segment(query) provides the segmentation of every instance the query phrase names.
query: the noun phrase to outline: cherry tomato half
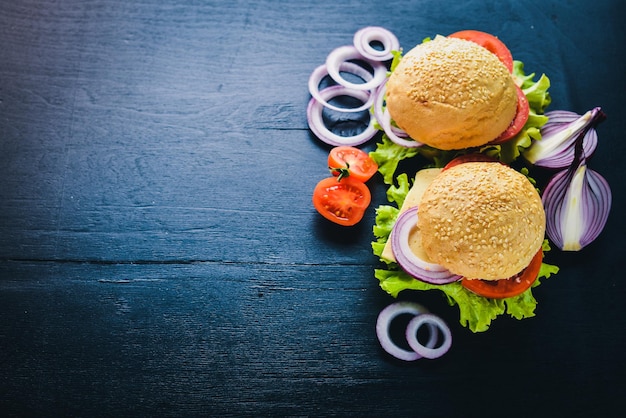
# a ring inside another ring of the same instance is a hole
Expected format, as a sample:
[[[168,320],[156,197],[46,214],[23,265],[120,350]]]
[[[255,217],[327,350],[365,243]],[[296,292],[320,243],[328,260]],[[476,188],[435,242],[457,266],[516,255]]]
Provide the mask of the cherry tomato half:
[[[476,153],[472,153],[468,154],[464,154],[454,158],[444,166],[442,171],[455,166],[461,164],[469,162],[500,162],[499,160],[493,157],[484,154]]]
[[[362,182],[349,177],[345,177],[339,180],[335,177],[329,177],[320,181],[316,186],[314,190],[312,199],[315,209],[325,218],[333,222],[343,226],[352,226],[359,222],[363,217],[364,213],[371,201],[371,194],[368,187]]]
[[[333,175],[338,176],[347,169],[349,177],[364,182],[368,181],[378,170],[378,166],[374,160],[364,151],[358,148],[349,146],[338,146],[331,149],[328,158],[328,165]]]
[[[509,72],[513,72],[513,60],[511,52],[505,44],[495,36],[488,33],[475,30],[463,30],[447,36],[468,40],[474,42],[482,46],[497,56],[501,62],[505,65]]]
[[[495,280],[484,280],[476,279],[470,280],[463,278],[460,284],[465,288],[481,296],[489,298],[499,299],[517,296],[530,288],[537,278],[542,263],[543,255],[542,248],[535,255],[528,266],[518,274],[507,279]]]
[[[516,86],[518,99],[516,115],[509,127],[497,138],[489,144],[501,144],[511,139],[519,133],[528,120],[530,111],[528,99],[520,87]]]

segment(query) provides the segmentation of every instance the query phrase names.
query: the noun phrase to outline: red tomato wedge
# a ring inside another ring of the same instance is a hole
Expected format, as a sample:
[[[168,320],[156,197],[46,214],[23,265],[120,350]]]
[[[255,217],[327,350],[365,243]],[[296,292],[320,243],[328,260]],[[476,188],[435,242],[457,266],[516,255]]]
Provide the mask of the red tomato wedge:
[[[329,177],[320,181],[316,186],[314,190],[312,199],[315,209],[325,218],[337,224],[344,226],[352,226],[358,223],[362,219],[365,212],[371,201],[371,194],[368,187],[362,182],[349,177],[345,177],[340,180],[335,177]]]
[[[470,154],[466,154],[458,156],[454,158],[443,167],[443,170],[453,167],[457,165],[469,162],[500,162],[499,160],[493,157],[484,154],[476,153],[472,153]]]
[[[364,182],[368,181],[378,170],[378,166],[374,160],[364,151],[358,148],[350,146],[338,146],[331,149],[328,158],[328,165],[333,175],[338,176],[347,177],[345,173],[352,178],[359,181]]]
[[[505,44],[495,36],[488,33],[475,30],[463,30],[447,36],[468,40],[477,43],[497,56],[501,62],[505,65],[509,72],[513,72],[513,60],[511,52]]]
[[[498,280],[484,280],[476,279],[470,280],[463,278],[460,285],[478,295],[489,298],[498,299],[506,298],[516,296],[522,293],[532,286],[538,276],[543,257],[543,252],[541,248],[533,258],[528,266],[521,272],[511,278]]]
[[[520,87],[516,86],[518,99],[516,116],[515,117],[509,126],[500,136],[489,144],[501,144],[515,137],[523,128],[529,118],[530,110],[528,99]]]

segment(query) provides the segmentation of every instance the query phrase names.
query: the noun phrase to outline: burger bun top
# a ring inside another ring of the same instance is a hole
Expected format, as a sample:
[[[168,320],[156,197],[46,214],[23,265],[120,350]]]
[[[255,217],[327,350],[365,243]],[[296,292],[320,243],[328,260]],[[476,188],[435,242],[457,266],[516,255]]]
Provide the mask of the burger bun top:
[[[517,109],[517,93],[513,78],[503,63],[492,53],[478,44],[467,40],[437,36],[432,40],[418,45],[404,55],[387,82],[387,109],[395,123],[415,140],[436,148],[445,150],[460,149],[483,145],[495,139],[508,128],[515,116]]]
[[[443,171],[436,177],[425,191],[418,207],[417,225],[421,233],[423,247],[430,260],[445,267],[453,273],[472,279],[495,280],[509,278],[526,268],[543,243],[545,230],[545,215],[541,199],[536,189],[523,174],[499,162],[469,162],[454,166]]]

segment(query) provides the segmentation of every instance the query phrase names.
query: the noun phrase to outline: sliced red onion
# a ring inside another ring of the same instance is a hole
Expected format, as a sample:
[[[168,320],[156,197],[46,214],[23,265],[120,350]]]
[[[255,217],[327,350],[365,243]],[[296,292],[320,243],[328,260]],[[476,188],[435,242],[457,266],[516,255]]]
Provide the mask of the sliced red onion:
[[[565,110],[555,110],[548,112],[544,115],[549,119],[550,123],[569,123],[574,121],[579,118],[581,118],[579,114],[571,111]]]
[[[598,173],[588,168],[584,161],[576,167],[560,171],[551,178],[544,191],[542,198],[546,214],[546,233],[555,245],[564,251],[577,251],[588,245],[600,235],[608,219],[612,201],[612,193],[607,181]]]
[[[309,126],[311,130],[319,139],[328,144],[334,146],[348,145],[349,146],[356,146],[364,143],[376,135],[377,131],[374,127],[374,123],[371,117],[365,130],[356,135],[347,137],[338,135],[329,130],[324,122],[322,114],[325,106],[314,98],[311,98],[307,107],[307,117]],[[335,97],[342,96],[349,96],[365,102],[370,96],[368,92],[357,90],[335,85],[321,90],[320,94],[323,100],[327,101]]]
[[[393,227],[390,238],[392,250],[397,263],[405,272],[415,278],[431,284],[442,285],[460,280],[461,276],[452,273],[444,267],[438,264],[426,261],[417,256],[412,250],[409,245],[409,237],[411,230],[415,227],[417,220],[417,207],[413,207],[399,215]]]
[[[373,113],[375,118],[391,140],[390,134],[394,136],[398,142],[397,143],[404,141],[404,138],[408,138],[408,134],[401,129],[392,125],[390,120],[389,115],[384,115],[385,105],[386,85],[388,78],[377,88],[377,90],[373,93],[374,99]],[[413,141],[410,142],[410,147],[416,147],[421,145],[420,143]],[[385,128],[382,123],[384,119],[389,120]],[[405,146],[407,145],[399,144]]]
[[[400,347],[393,341],[390,335],[390,326],[392,321],[400,315],[405,314],[413,315],[417,316],[428,313],[427,309],[417,303],[405,301],[391,303],[379,313],[376,324],[376,334],[380,343],[382,348],[388,353],[398,359],[408,361],[413,361],[423,357],[414,351],[410,351]],[[429,348],[434,347],[437,342],[437,329],[431,324],[429,327],[430,337],[425,346]]]
[[[579,135],[584,133],[583,146],[583,151],[588,158],[596,149],[598,140],[595,126],[606,118],[599,106],[581,116],[569,111],[554,111],[546,113],[548,121],[541,129],[541,139],[534,142],[523,154],[529,162],[537,166],[552,168],[562,168],[570,166],[574,160],[574,145]]]
[[[442,356],[450,349],[452,342],[452,335],[450,329],[443,319],[435,315],[428,313],[415,316],[407,325],[406,334],[406,338],[409,345],[416,353],[425,358],[434,359]],[[429,326],[429,340],[425,346],[417,339],[418,331],[424,325]],[[438,341],[438,332],[433,333],[433,327],[441,333],[442,338],[441,343],[437,346],[433,346],[431,341],[434,333]]]
[[[327,56],[326,63],[327,70],[330,76],[334,81],[342,86],[358,90],[373,90],[379,86],[387,77],[387,68],[382,62],[370,60],[362,56],[354,46],[343,46],[335,49]],[[341,64],[352,60],[363,61],[372,67],[374,73],[372,79],[363,83],[353,83],[345,79],[340,72]]]
[[[335,106],[329,103],[320,92],[319,86],[321,81],[327,76],[329,75],[326,65],[324,64],[316,68],[309,77],[308,86],[309,91],[312,97],[329,109],[344,112],[359,112],[370,108],[374,99],[374,95],[370,94],[366,101],[360,106],[352,108],[347,108]],[[339,67],[339,72],[346,72],[357,76],[367,82],[373,79],[373,75],[361,66],[351,62],[342,62]]]
[[[422,143],[412,139],[407,134],[403,132],[401,133],[395,130],[391,124],[391,119],[387,108],[384,108],[382,112],[382,119],[378,121],[385,133],[391,141],[398,145],[408,148],[412,148],[419,147],[423,145]],[[406,135],[403,139],[403,135]]]
[[[399,50],[400,46],[398,39],[392,32],[384,28],[376,26],[370,26],[361,29],[354,34],[354,45],[361,55],[368,59],[378,61],[386,61],[393,58],[392,51]],[[371,44],[376,42],[380,43],[382,46],[382,50],[376,49]]]

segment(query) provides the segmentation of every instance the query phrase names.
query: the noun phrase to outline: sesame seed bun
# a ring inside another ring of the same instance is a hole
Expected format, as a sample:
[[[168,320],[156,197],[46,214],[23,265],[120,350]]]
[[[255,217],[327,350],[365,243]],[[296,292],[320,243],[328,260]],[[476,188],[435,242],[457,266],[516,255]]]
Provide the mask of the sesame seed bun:
[[[524,175],[506,165],[496,162],[468,162],[451,167],[441,172],[425,191],[419,204],[417,225],[421,232],[423,248],[431,261],[442,265],[452,272],[470,279],[499,280],[513,276],[525,268],[542,245],[545,229],[545,215],[541,199],[536,189]]]
[[[483,145],[495,139],[506,130],[514,118],[517,110],[517,94],[515,84],[508,70],[493,53],[473,42],[461,39],[437,36],[433,40],[420,44],[405,54],[387,82],[387,108],[392,119],[415,140],[436,148],[446,150],[467,148]]]

